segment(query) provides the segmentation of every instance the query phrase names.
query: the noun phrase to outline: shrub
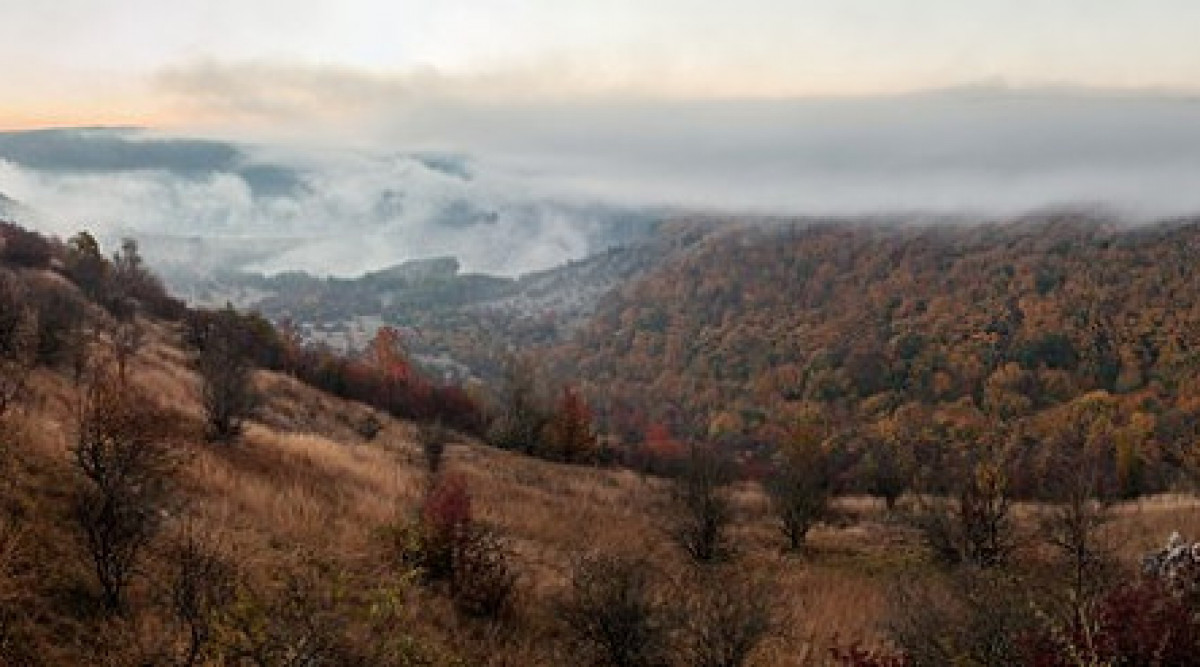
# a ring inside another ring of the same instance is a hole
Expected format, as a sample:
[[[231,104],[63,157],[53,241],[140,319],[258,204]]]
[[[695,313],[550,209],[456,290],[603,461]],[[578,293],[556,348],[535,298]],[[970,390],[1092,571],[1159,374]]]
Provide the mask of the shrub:
[[[956,572],[945,582],[919,581],[898,584],[893,593],[887,627],[890,637],[913,667],[953,665],[1025,665],[1026,650],[1022,638],[1038,625],[1029,595],[1028,582],[996,570],[964,569]]]
[[[607,664],[616,667],[646,667],[666,664],[670,652],[670,640],[676,620],[670,610],[666,597],[656,584],[654,567],[644,558],[602,554],[584,558],[575,564],[568,590],[558,603],[558,615],[568,627],[585,652],[598,664]]]
[[[577,392],[569,388],[564,388],[559,401],[542,434],[543,444],[542,455],[549,459],[569,463],[584,463],[594,461],[597,455],[598,445],[590,411],[583,399]]]
[[[257,313],[238,313],[230,304],[224,308],[216,310],[189,310],[183,320],[183,338],[185,343],[195,349],[203,352],[214,338],[236,339],[239,354],[251,365],[272,369],[282,369],[285,365],[287,354],[283,338],[270,322]]]
[[[401,556],[406,562],[418,568],[427,583],[445,583],[457,609],[465,615],[496,618],[508,610],[515,589],[516,576],[511,566],[509,553],[500,536],[492,529],[473,521],[471,496],[465,477],[458,475],[442,475],[436,479],[422,506],[418,525],[415,531],[399,531]]]
[[[79,475],[74,501],[74,516],[101,590],[103,602],[109,610],[118,611],[124,607],[125,592],[147,547],[160,531],[165,517],[173,504],[172,480],[175,462],[164,442],[165,417],[148,410],[144,398],[115,392],[112,384],[101,376],[89,390],[74,451],[74,463]]]
[[[501,412],[489,436],[489,441],[496,447],[534,454],[542,450],[542,438],[550,416],[538,391],[532,367],[527,361],[511,359],[506,364]]]
[[[17,267],[41,269],[49,267],[52,254],[52,248],[50,243],[45,237],[9,222],[0,222],[0,263]]]
[[[458,430],[480,435],[484,432],[484,417],[478,403],[460,387],[434,384],[405,364],[403,373],[389,372],[376,363],[361,359],[351,359],[321,348],[300,347],[294,339],[274,331],[266,321],[255,315],[239,316],[249,332],[251,359],[262,367],[290,372],[302,381],[323,391],[339,397],[364,403],[394,416],[421,422],[439,421]],[[205,329],[214,314],[196,310],[189,317],[184,337],[195,347],[202,348]]]
[[[170,568],[167,602],[173,617],[182,627],[185,638],[183,652],[177,662],[188,667],[201,663],[213,644],[218,614],[232,601],[234,592],[233,568],[218,556],[194,534],[188,533],[167,551],[167,560]]]
[[[1027,663],[1039,667],[1068,667],[1074,665],[1126,665],[1138,667],[1193,664],[1200,651],[1200,621],[1193,606],[1173,592],[1162,580],[1150,579],[1120,587],[1102,596],[1094,606],[1085,610],[1066,627],[1043,627],[1025,636]]]
[[[1190,543],[1177,532],[1173,532],[1165,547],[1144,557],[1142,563],[1142,573],[1147,576],[1162,583],[1171,590],[1173,594],[1182,599],[1188,600],[1193,606],[1200,608],[1200,543]]]
[[[967,468],[966,472],[953,480],[955,487],[949,497],[940,495],[923,495],[919,497],[917,510],[912,519],[936,559],[946,565],[968,564],[985,568],[999,566],[1007,561],[1013,548],[1013,528],[1010,514],[1011,501],[1004,472],[997,465],[983,463]]]
[[[24,324],[32,312],[28,307],[26,289],[13,273],[0,268],[0,357],[11,358],[15,357],[21,345],[16,345],[18,338],[18,333],[22,331]]]
[[[238,587],[231,601],[221,612],[215,640],[216,648],[215,664],[256,665],[348,665],[371,664],[355,651],[348,638],[349,613],[339,598],[337,587],[332,584],[318,585],[309,579],[289,574],[278,591],[264,591],[245,584]]]
[[[732,467],[726,459],[709,447],[693,446],[682,473],[674,479],[668,488],[666,511],[666,527],[668,534],[695,562],[706,563],[720,560],[730,555],[732,548],[728,541],[728,529],[734,517],[728,486],[733,478]]]
[[[438,422],[420,426],[419,436],[423,457],[428,473],[435,476],[439,474],[443,464],[446,449],[453,435]]]
[[[366,441],[373,441],[383,429],[383,424],[375,414],[372,413],[359,420],[355,427],[356,432]]]
[[[466,479],[460,475],[446,475],[438,478],[426,498],[421,510],[417,564],[422,569],[424,577],[430,581],[449,580],[454,573],[454,560],[457,542],[464,540],[472,522],[471,499]]]
[[[0,272],[0,418],[4,415],[23,393],[27,379],[35,364],[38,330],[36,311],[22,304],[20,288],[11,276]]]
[[[208,437],[215,442],[231,442],[241,434],[244,420],[254,413],[260,400],[252,385],[252,367],[248,354],[247,339],[236,314],[230,307],[209,323],[204,332],[198,365],[203,385],[203,400],[208,423]]]
[[[38,593],[34,579],[36,575],[25,564],[27,557],[24,536],[25,527],[20,525],[14,517],[9,516],[0,521],[0,665],[34,665],[42,663],[37,652],[40,647],[29,636],[29,627],[37,625],[36,615],[29,613],[36,603]],[[0,437],[4,425],[0,422]],[[4,444],[0,439],[0,447]]]
[[[873,649],[865,648],[858,642],[843,646],[835,646],[830,648],[830,656],[834,662],[842,667],[909,667],[910,663],[904,654],[877,648]]]
[[[84,344],[83,327],[85,320],[86,306],[77,295],[59,285],[34,280],[29,293],[30,303],[36,311],[38,324],[37,349],[37,358],[40,363],[51,365],[65,363],[77,356],[80,347]]]
[[[775,599],[773,590],[765,581],[753,580],[735,573],[725,573],[721,578],[709,577],[699,582],[698,588],[687,600],[688,664],[698,667],[736,667],[745,664],[759,643],[772,631]]]
[[[471,617],[498,618],[509,610],[516,590],[517,576],[510,563],[511,559],[507,548],[499,534],[490,528],[476,524],[470,524],[459,536],[454,545],[450,590],[456,609]]]
[[[772,508],[779,521],[779,527],[791,551],[799,550],[812,526],[828,516],[830,503],[834,489],[834,479],[831,455],[820,442],[797,442],[785,450],[773,473],[766,479],[765,488],[770,499]]]

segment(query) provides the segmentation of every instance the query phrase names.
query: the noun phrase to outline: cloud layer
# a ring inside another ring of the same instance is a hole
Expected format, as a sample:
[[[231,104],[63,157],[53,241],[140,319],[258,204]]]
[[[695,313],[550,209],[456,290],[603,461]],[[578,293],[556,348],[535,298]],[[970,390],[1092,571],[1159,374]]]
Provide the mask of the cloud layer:
[[[189,90],[222,89],[221,99],[253,113],[260,95],[275,100],[267,116],[303,119],[287,133],[254,142],[156,138],[141,132],[81,131],[0,135],[0,191],[39,213],[42,225],[66,234],[84,225],[118,233],[264,241],[250,266],[268,271],[301,270],[352,275],[413,258],[455,254],[469,270],[511,274],[553,266],[632,236],[663,208],[805,215],[944,214],[981,217],[1011,215],[1054,205],[1099,205],[1135,220],[1200,212],[1200,102],[1188,97],[1059,89],[1015,90],[993,84],[918,95],[774,101],[644,102],[489,102],[453,94],[453,87],[409,81],[341,79],[335,71],[316,76],[272,77],[268,71],[212,72],[190,80]],[[358,124],[330,120],[334,127],[353,129],[356,149],[313,148],[315,143],[337,143],[305,109],[333,89],[357,115]],[[279,104],[299,104],[296,114],[281,113]]]
[[[209,141],[155,139],[137,133],[91,130],[0,135],[0,191],[36,212],[32,221],[43,229],[66,236],[86,227],[109,239],[128,234],[147,239],[147,248],[180,253],[170,259],[182,265],[199,259],[188,255],[198,247],[169,240],[207,239],[206,261],[212,266],[238,266],[270,272],[301,270],[337,275],[354,275],[415,258],[455,255],[467,270],[509,275],[544,268],[585,255],[622,237],[646,218],[620,208],[587,204],[578,199],[545,196],[525,182],[491,171],[462,155],[422,152],[303,151],[285,147],[261,148]]]

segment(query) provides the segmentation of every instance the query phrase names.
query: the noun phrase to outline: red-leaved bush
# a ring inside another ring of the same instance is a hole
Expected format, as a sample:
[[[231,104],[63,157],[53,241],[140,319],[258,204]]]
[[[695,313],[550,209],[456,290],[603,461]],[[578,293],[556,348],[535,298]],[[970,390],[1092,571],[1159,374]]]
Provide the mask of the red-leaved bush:
[[[434,382],[416,370],[399,344],[397,334],[388,328],[367,354],[351,357],[324,348],[304,346],[288,325],[277,328],[257,313],[235,313],[244,353],[257,367],[286,372],[305,383],[338,397],[364,403],[394,416],[426,423],[437,422],[454,429],[475,434],[484,433],[485,419],[481,407],[462,387]],[[188,311],[184,324],[184,338],[190,346],[203,351],[207,343],[207,334],[216,319],[230,317],[225,311],[195,309]]]
[[[457,474],[448,474],[440,477],[430,491],[421,510],[420,530],[421,538],[421,563],[425,577],[432,581],[449,580],[453,573],[453,559],[459,543],[466,538],[472,523],[471,499],[466,478]]]
[[[516,577],[509,563],[509,554],[501,538],[494,530],[473,521],[472,502],[466,478],[456,473],[439,476],[422,506],[414,551],[409,554],[409,560],[419,566],[427,582],[446,582],[456,607],[469,616],[497,617],[508,609],[515,587]]]
[[[1103,664],[1128,666],[1179,665],[1194,664],[1200,653],[1200,620],[1185,599],[1173,594],[1161,581],[1150,579],[1117,588],[1101,598],[1073,624],[1066,628],[1049,628],[1035,636],[1027,638],[1027,664],[1037,667],[1066,667],[1079,664]]]

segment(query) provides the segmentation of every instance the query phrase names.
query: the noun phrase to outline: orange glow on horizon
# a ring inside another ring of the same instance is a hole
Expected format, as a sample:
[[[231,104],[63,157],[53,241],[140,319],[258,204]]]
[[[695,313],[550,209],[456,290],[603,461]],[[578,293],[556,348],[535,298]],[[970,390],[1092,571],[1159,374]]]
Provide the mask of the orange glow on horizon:
[[[164,128],[181,125],[182,119],[167,115],[131,111],[64,110],[57,110],[52,112],[38,111],[17,111],[6,109],[0,109],[0,131],[19,131],[54,128],[81,127],[121,127],[125,126],[140,127]]]

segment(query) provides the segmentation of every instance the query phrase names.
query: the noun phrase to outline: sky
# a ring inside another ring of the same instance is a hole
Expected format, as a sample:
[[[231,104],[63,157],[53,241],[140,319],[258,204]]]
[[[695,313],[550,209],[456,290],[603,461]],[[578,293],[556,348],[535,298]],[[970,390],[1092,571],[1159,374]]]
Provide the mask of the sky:
[[[0,81],[0,129],[77,124],[130,124],[179,129],[311,128],[316,123],[360,122],[394,108],[442,103],[502,104],[572,100],[745,99],[891,94],[1001,81],[1013,87],[1059,86],[1200,92],[1200,54],[1194,47],[1195,26],[1200,25],[1200,4],[1189,0],[655,0],[461,0],[449,1],[335,0],[56,0],[52,2],[0,0],[0,59],[8,65]]]
[[[413,258],[455,253],[467,268],[514,274],[585,256],[622,235],[647,209],[843,216],[909,214],[988,218],[1063,206],[1097,207],[1133,221],[1200,213],[1200,49],[1194,45],[1200,5],[1193,0],[468,0],[417,2],[371,0],[0,0],[0,193],[49,230],[65,234],[85,223],[110,234],[279,237],[263,246],[285,250],[258,263],[263,269],[353,274]],[[139,133],[4,135],[3,130],[105,126],[144,127]]]

